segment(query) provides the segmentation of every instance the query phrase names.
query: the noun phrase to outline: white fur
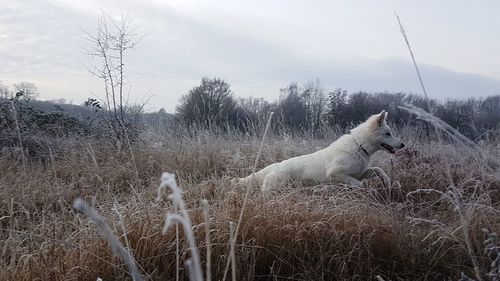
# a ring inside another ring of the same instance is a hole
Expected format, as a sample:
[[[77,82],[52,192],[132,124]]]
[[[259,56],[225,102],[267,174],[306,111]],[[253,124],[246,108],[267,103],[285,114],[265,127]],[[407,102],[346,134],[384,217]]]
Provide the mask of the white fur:
[[[312,185],[329,182],[334,183],[341,183],[359,187],[364,185],[363,179],[374,176],[380,176],[386,185],[390,185],[390,179],[380,167],[369,167],[371,157],[376,151],[381,150],[388,151],[381,144],[386,144],[395,148],[401,148],[405,145],[393,136],[386,122],[386,112],[382,111],[381,113],[370,117],[366,121],[350,131],[350,134],[343,135],[329,146],[313,153],[288,159],[281,162],[272,164],[247,177],[233,180],[243,184],[251,184],[256,183],[261,186],[261,191],[268,191],[276,187],[282,182],[290,180],[300,182],[305,185]]]

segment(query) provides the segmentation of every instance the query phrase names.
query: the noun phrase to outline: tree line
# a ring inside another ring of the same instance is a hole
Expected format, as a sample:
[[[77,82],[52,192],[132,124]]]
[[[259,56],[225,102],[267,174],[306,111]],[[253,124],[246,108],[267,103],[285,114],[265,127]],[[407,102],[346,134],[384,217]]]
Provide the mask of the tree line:
[[[0,81],[0,99],[15,99],[27,101],[32,100],[38,98],[39,94],[38,90],[34,83],[23,81],[12,84],[12,88],[5,84]]]
[[[350,93],[346,90],[338,88],[329,91],[322,86],[319,80],[311,81],[303,84],[293,83],[281,89],[278,101],[270,102],[262,98],[236,98],[227,81],[219,78],[203,78],[200,84],[192,89],[182,97],[176,111],[177,120],[184,126],[208,129],[214,128],[223,130],[234,129],[245,131],[251,131],[254,127],[264,125],[271,111],[276,113],[273,123],[273,129],[295,133],[321,134],[325,128],[336,127],[344,128],[353,126],[363,121],[367,116],[377,113],[382,109],[386,109],[389,113],[391,122],[401,126],[427,126],[398,106],[409,104],[426,109],[429,103],[433,109],[435,115],[470,138],[476,138],[488,132],[500,129],[500,95],[491,96],[484,98],[450,99],[443,101],[432,99],[428,101],[423,97],[416,94],[383,92],[379,93],[358,92]]]

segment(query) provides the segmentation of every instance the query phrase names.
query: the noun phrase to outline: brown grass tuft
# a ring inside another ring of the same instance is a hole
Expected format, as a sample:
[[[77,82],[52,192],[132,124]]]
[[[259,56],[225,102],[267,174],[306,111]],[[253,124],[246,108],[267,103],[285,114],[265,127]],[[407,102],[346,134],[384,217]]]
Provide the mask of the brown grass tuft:
[[[184,197],[188,208],[203,267],[206,260],[205,218],[203,200],[207,200],[210,217],[211,273],[214,280],[221,280],[229,252],[229,222],[238,222],[245,190],[229,185],[228,176],[249,174],[260,140],[242,136],[222,136],[202,135],[196,138],[165,136],[133,147],[138,174],[128,155],[121,155],[97,144],[77,144],[54,157],[53,164],[27,162],[28,177],[24,175],[22,162],[8,157],[0,157],[0,168],[3,172],[0,178],[0,280],[97,280],[130,280],[125,264],[113,255],[106,242],[96,232],[94,224],[71,209],[71,201],[80,196],[104,217],[124,245],[126,236],[140,271],[147,280],[175,280],[176,256],[175,228],[162,235],[164,213],[175,211],[171,202],[155,202],[159,177],[163,171],[175,172],[180,185],[185,188]],[[470,235],[483,272],[487,273],[490,261],[484,252],[482,227],[500,234],[500,202],[498,173],[487,172],[478,160],[463,153],[454,144],[443,144],[421,139],[408,128],[400,132],[410,145],[395,156],[380,155],[376,160],[400,186],[385,189],[378,179],[370,180],[369,190],[327,185],[312,187],[288,186],[270,195],[251,190],[235,247],[237,280],[374,280],[378,275],[385,280],[419,280],[458,279],[462,272],[472,276],[472,266],[459,229],[461,224],[453,205],[444,198],[449,185],[443,170],[443,161],[450,161],[454,182],[461,193],[470,227]],[[260,166],[303,153],[308,153],[328,144],[334,140],[314,140],[308,141],[273,136],[264,144]],[[191,256],[184,235],[180,233],[181,279],[188,279],[184,261]],[[499,157],[500,145],[489,142],[481,147],[484,156]],[[116,212],[112,211],[115,201],[123,218],[125,233]]]

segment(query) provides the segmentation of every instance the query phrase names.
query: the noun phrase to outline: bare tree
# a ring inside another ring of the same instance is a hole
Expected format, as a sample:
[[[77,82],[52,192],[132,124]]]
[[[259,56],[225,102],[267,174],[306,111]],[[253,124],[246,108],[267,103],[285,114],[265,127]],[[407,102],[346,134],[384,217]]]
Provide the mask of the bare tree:
[[[19,97],[23,100],[32,100],[36,99],[39,95],[37,88],[34,83],[23,81],[13,84],[15,95]]]
[[[319,131],[323,122],[323,117],[326,111],[327,103],[325,92],[318,79],[307,82],[301,86],[296,83],[292,83],[287,87],[280,89],[281,94],[279,104],[281,114],[280,118],[282,122],[295,130],[310,130],[314,133]]]
[[[127,84],[125,73],[125,57],[128,51],[134,48],[140,39],[137,32],[137,27],[132,26],[131,22],[127,16],[122,15],[120,19],[116,20],[103,12],[98,18],[98,25],[95,34],[85,31],[86,39],[92,43],[92,48],[85,50],[87,54],[93,58],[95,63],[87,67],[90,73],[101,79],[104,85],[104,113],[106,122],[112,130],[115,138],[119,144],[123,144],[130,135],[131,123],[126,117],[132,115],[137,115],[138,112],[133,112],[133,108],[137,110],[142,110],[142,107],[132,107],[127,104],[127,97],[124,89]]]
[[[345,121],[343,117],[348,103],[348,92],[344,89],[338,88],[328,93],[328,106],[327,104],[328,109],[326,115],[327,121],[329,125],[333,127],[338,125],[345,126]]]
[[[5,99],[11,98],[12,96],[12,94],[9,89],[8,86],[4,85],[0,80],[0,98]]]
[[[319,79],[315,79],[317,80],[307,82],[304,86],[303,96],[307,98],[306,103],[307,101],[308,121],[310,125],[314,132],[319,130],[322,124],[323,120],[322,120],[326,110],[327,101],[326,98],[325,91],[322,87]]]
[[[304,93],[302,88],[296,83],[292,83],[284,88],[280,88],[280,94],[279,105],[280,113],[279,118],[282,123],[287,127],[293,130],[299,131],[309,129],[310,122],[308,122],[309,118],[308,114],[309,112],[309,95]]]

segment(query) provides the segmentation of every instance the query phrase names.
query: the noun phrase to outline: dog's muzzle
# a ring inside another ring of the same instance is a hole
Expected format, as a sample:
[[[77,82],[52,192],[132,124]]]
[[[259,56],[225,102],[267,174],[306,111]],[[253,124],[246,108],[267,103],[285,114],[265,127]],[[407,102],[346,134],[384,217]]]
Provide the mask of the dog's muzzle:
[[[383,143],[380,145],[390,153],[393,154],[397,153],[396,152],[395,147],[392,146],[384,143]],[[400,143],[402,144],[398,147],[397,148],[399,149],[404,147],[405,146],[404,143]]]

